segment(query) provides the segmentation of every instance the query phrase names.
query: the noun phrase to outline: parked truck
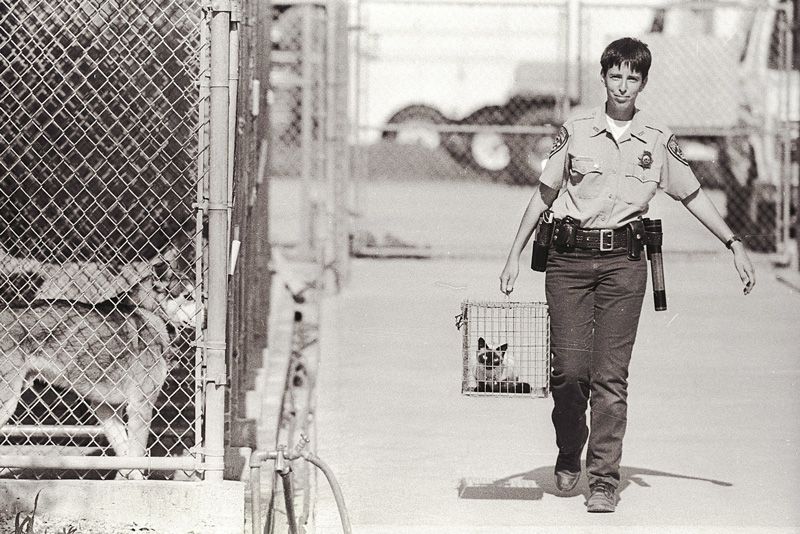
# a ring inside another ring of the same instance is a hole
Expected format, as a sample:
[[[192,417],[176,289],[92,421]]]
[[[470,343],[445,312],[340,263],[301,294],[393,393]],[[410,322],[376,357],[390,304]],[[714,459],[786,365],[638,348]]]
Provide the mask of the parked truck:
[[[655,60],[648,86],[641,96],[641,105],[664,119],[680,138],[683,150],[703,183],[726,191],[726,220],[736,233],[760,236],[747,242],[754,249],[773,250],[776,243],[776,226],[781,221],[778,196],[787,194],[785,186],[790,167],[797,164],[798,125],[800,100],[800,41],[794,16],[798,11],[798,0],[725,2],[716,4],[696,0],[672,3],[654,9],[649,31],[641,37],[652,50]],[[456,161],[491,177],[521,184],[536,184],[558,123],[564,120],[564,110],[601,104],[604,97],[597,58],[588,58],[567,69],[562,63],[524,62],[518,65],[507,101],[483,107],[460,118],[449,117],[431,105],[416,102],[390,115],[382,138],[395,141],[408,136],[405,132],[426,130],[428,140],[433,134]],[[724,16],[729,31],[724,36],[714,31]]]

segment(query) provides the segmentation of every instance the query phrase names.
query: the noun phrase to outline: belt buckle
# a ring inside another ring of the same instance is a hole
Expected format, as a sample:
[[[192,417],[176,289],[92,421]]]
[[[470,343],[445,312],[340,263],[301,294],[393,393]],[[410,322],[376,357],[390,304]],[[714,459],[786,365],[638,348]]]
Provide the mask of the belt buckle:
[[[604,252],[613,250],[614,242],[614,231],[611,229],[600,229],[600,251]]]

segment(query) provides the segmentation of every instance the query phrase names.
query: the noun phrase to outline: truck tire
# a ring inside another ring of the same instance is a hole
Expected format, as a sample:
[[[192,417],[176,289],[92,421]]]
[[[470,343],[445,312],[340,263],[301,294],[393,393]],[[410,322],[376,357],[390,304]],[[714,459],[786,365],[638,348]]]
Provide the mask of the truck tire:
[[[453,158],[462,165],[477,171],[482,175],[496,181],[505,177],[510,163],[510,153],[505,136],[491,129],[491,125],[508,125],[510,122],[506,106],[493,105],[480,108],[459,121],[458,125],[484,126],[488,127],[477,132],[465,133],[455,133],[450,136],[445,145]]]
[[[382,136],[384,140],[407,144],[418,144],[434,150],[441,146],[443,136],[437,127],[451,122],[438,110],[430,106],[421,104],[415,104],[400,109],[388,119],[387,124],[396,128],[383,130]]]
[[[510,163],[508,168],[510,181],[515,184],[524,185],[537,185],[543,168],[542,164],[547,157],[555,139],[557,124],[558,124],[554,110],[550,108],[535,107],[522,114],[514,124],[518,126],[553,126],[553,134],[511,134],[506,137],[510,155]]]

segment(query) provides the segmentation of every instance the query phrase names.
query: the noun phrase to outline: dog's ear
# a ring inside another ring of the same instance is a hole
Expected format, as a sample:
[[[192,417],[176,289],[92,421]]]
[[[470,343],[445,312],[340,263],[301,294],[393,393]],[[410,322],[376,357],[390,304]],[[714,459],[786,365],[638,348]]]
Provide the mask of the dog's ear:
[[[485,341],[483,337],[479,337],[478,340],[478,348],[479,350],[483,350],[486,346],[486,345]]]
[[[500,345],[497,350],[498,350],[503,354],[505,354],[507,350],[508,345],[509,344],[505,343],[501,345]]]

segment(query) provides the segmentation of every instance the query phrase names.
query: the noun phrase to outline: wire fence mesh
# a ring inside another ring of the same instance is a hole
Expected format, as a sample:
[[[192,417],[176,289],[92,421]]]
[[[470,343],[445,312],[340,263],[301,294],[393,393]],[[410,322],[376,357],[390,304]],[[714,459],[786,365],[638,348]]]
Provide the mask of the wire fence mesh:
[[[197,142],[202,15],[198,3],[137,1],[114,2],[25,0],[0,6],[0,45],[4,59],[0,72],[0,135],[2,175],[0,186],[0,343],[4,355],[0,375],[0,448],[2,456],[51,455],[181,456],[197,447],[201,420],[198,342],[201,336],[203,279],[201,225],[197,218],[199,158],[204,150]],[[84,470],[55,472],[0,469],[2,476],[52,476],[106,477],[114,473],[90,468]]]
[[[741,2],[690,2],[662,5],[613,2],[478,2],[367,0],[360,5],[357,79],[359,184],[384,179],[487,181],[526,185],[536,185],[542,164],[553,141],[553,130],[571,110],[602,104],[605,95],[600,80],[600,53],[611,40],[625,35],[639,37],[649,45],[655,59],[640,103],[674,130],[696,174],[707,188],[723,191],[725,200],[720,206],[730,227],[754,250],[766,252],[785,251],[796,216],[797,152],[798,91],[796,1],[777,3]]]
[[[336,286],[347,278],[350,231],[348,225],[354,192],[354,185],[351,179],[350,148],[352,118],[349,111],[351,76],[351,11],[347,2],[276,2],[272,3],[271,32],[272,45],[270,79],[270,134],[269,173],[272,178],[293,182],[298,190],[296,203],[292,208],[298,215],[298,227],[292,231],[299,256],[317,261],[322,270],[333,274]]]
[[[565,88],[567,41],[567,4],[556,2],[395,2],[362,2],[359,25],[364,28],[359,48],[359,140],[368,145],[363,150],[365,172],[372,177],[391,173],[414,177],[432,176],[499,180],[526,184],[537,177],[553,139]],[[537,87],[525,87],[519,68],[526,60],[535,63]]]
[[[0,6],[1,101],[0,266],[0,477],[158,478],[222,472],[221,446],[256,447],[253,402],[247,402],[266,343],[270,285],[269,184],[276,175],[302,179],[308,190],[303,205],[321,212],[303,243],[339,281],[346,273],[348,232],[344,199],[348,191],[348,10],[343,2],[283,6],[251,1],[209,5],[188,1],[121,0],[117,2],[29,0]],[[107,457],[146,457],[149,473]],[[226,250],[227,273],[219,274],[220,250]],[[226,229],[219,233],[220,212],[226,212]],[[223,181],[228,191],[218,198]]]
[[[231,241],[239,252],[231,257],[230,302],[227,327],[229,343],[227,358],[230,387],[226,404],[227,425],[226,442],[232,446],[256,448],[255,434],[256,414],[247,412],[246,394],[255,388],[256,372],[262,362],[262,351],[267,345],[267,318],[270,311],[269,293],[271,276],[268,234],[268,175],[266,171],[270,113],[266,90],[270,74],[269,39],[271,11],[266,2],[248,2],[243,4],[236,35],[238,40],[237,96],[235,110],[235,144],[232,156],[232,190],[233,210],[231,220]]]

